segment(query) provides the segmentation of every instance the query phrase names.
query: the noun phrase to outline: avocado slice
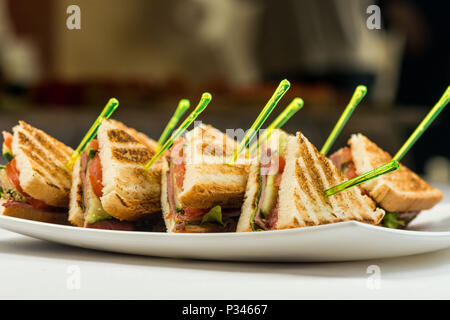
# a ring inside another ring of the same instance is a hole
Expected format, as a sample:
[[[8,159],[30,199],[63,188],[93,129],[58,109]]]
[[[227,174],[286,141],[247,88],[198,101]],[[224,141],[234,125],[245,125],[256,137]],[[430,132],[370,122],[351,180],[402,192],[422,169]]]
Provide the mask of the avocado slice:
[[[278,174],[274,174],[272,175],[268,175],[267,180],[267,182],[263,197],[263,202],[261,206],[261,212],[265,218],[266,217],[267,217],[270,212],[275,205],[276,205],[278,188],[275,187],[275,181]]]
[[[110,219],[113,217],[107,213],[103,208],[99,198],[94,194],[93,196],[89,196],[88,199],[89,206],[88,207],[88,211],[85,216],[85,220],[90,224],[93,224],[99,221],[104,220]]]
[[[102,220],[112,219],[112,216],[107,213],[103,208],[100,200],[93,191],[88,174],[86,180],[86,185],[83,190],[86,194],[88,202],[88,209],[85,215],[85,219],[87,223],[92,224]]]

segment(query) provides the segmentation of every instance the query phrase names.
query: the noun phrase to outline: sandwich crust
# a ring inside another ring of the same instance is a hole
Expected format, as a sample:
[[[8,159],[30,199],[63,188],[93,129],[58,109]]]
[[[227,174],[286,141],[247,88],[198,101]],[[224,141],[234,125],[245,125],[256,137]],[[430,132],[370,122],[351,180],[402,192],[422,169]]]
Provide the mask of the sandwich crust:
[[[19,121],[19,125],[13,128],[14,136],[13,134],[12,151],[16,160],[17,169],[20,173],[19,178],[21,187],[25,193],[36,199],[44,201],[48,205],[58,207],[67,207],[69,203],[69,194],[71,186],[71,172],[65,165],[72,154],[73,150],[59,141],[53,138],[44,132],[28,124],[23,121]]]
[[[0,214],[6,216],[35,221],[41,222],[58,224],[67,225],[68,223],[67,217],[67,213],[61,212],[51,212],[38,210],[31,207],[26,207],[16,206],[5,208],[2,204],[6,202],[4,199],[0,199]]]
[[[361,186],[379,205],[388,211],[393,212],[400,212],[419,211],[432,208],[436,204],[442,199],[443,195],[440,191],[432,187],[404,165],[400,164],[399,169],[376,179],[367,182],[361,185]],[[361,174],[376,168],[391,161],[392,157],[362,134],[353,134],[348,142],[351,147],[353,159],[356,169],[357,174]]]
[[[81,157],[79,157],[75,163],[73,168],[73,172],[72,177],[73,177],[71,190],[70,195],[69,212],[68,219],[71,224],[80,227],[84,226],[83,193],[83,185],[81,175]]]
[[[170,209],[169,201],[168,198],[168,194],[167,175],[169,168],[167,161],[164,158],[163,161],[161,175],[161,207],[164,220],[166,227],[167,232],[172,233],[170,232],[175,232],[175,222],[173,218],[169,215],[171,210]]]

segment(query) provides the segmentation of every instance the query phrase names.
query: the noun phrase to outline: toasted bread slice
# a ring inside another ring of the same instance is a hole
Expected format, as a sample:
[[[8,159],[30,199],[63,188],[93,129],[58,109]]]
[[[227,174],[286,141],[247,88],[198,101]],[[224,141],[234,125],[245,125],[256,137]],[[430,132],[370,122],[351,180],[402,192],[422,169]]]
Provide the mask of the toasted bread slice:
[[[384,216],[384,211],[376,207],[374,202],[369,197],[362,195],[360,188],[352,188],[332,196],[328,197],[324,194],[325,190],[346,180],[343,175],[328,158],[319,153],[315,147],[299,132],[294,136],[289,136],[287,144],[286,165],[281,178],[281,182],[278,193],[278,215],[273,229],[284,229],[319,225],[344,221],[353,220],[373,224],[378,224]],[[237,230],[239,232],[252,231],[250,219],[257,205],[257,198],[259,186],[258,174],[261,167],[256,163],[251,166],[246,192],[245,200]]]
[[[99,144],[99,155],[102,166],[103,188],[103,195],[100,199],[103,207],[110,215],[119,220],[135,221],[147,214],[160,211],[161,183],[161,159],[147,171],[144,166],[156,152],[153,146],[157,144],[143,134],[139,134],[134,130],[127,127],[118,121],[110,120],[104,120],[99,128],[97,136]]]
[[[296,137],[290,137],[288,141],[286,167],[283,173],[279,194],[280,198],[279,217],[274,229],[281,229],[302,226],[317,225],[350,220],[354,220],[371,224],[378,224],[382,219],[385,212],[381,209],[377,208],[373,200],[362,194],[361,190],[357,187],[346,190],[329,197],[325,196],[324,190],[347,180],[344,176],[327,157],[323,155],[299,132]]]
[[[5,200],[0,198],[0,214],[6,216],[41,222],[68,225],[67,213],[61,212],[50,212],[38,210],[31,207],[14,206],[5,208],[2,204],[8,202]]]
[[[19,121],[19,125],[13,128],[13,132],[12,151],[16,160],[16,166],[20,173],[19,178],[21,187],[25,193],[36,199],[44,201],[48,205],[58,207],[67,207],[69,203],[69,194],[71,186],[71,172],[65,165],[69,159],[73,151],[72,149],[61,142],[53,138],[41,130],[37,129],[23,121]]]
[[[258,160],[250,165],[249,174],[247,182],[245,195],[243,204],[241,210],[241,214],[238,221],[236,232],[252,232],[251,219],[254,212],[257,208],[259,198],[258,197],[260,186],[259,176],[260,168],[260,164]]]
[[[221,227],[214,223],[191,224],[186,222],[181,228],[177,228],[177,214],[171,211],[169,202],[168,183],[168,179],[169,165],[166,160],[163,165],[162,173],[161,194],[161,206],[164,220],[167,232],[172,233],[198,233],[221,232],[225,231]]]
[[[81,168],[81,158],[80,156],[73,166],[72,178],[73,177],[71,190],[70,193],[69,214],[68,217],[69,222],[74,225],[79,227],[83,227],[84,223],[83,188]]]
[[[237,142],[211,126],[206,126],[202,125],[195,128],[186,135],[184,151],[185,167],[185,176],[182,191],[178,194],[179,200],[183,207],[196,208],[209,208],[219,205],[225,208],[239,208],[242,204],[246,186],[248,166],[245,164],[227,165],[226,162],[232,155],[237,146]]]
[[[167,232],[171,233],[175,231],[175,221],[173,218],[173,213],[171,216],[171,211],[169,201],[167,175],[169,171],[169,166],[167,161],[164,158],[163,161],[161,175],[161,208]]]
[[[405,166],[400,164],[400,168],[396,171],[382,176],[362,184],[361,187],[384,209],[391,212],[403,212],[418,211],[432,208],[436,204],[442,199],[443,195],[440,191],[432,187],[423,180],[420,177]],[[348,142],[351,147],[352,154],[357,174],[362,174],[378,167],[391,161],[392,157],[388,153],[384,151],[362,134],[353,134]]]

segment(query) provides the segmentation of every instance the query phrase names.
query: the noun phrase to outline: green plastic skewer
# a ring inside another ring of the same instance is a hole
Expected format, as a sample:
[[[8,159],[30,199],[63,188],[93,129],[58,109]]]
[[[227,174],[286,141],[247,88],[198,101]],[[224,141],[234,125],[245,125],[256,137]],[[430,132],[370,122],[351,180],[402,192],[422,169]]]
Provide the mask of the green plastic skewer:
[[[356,107],[366,94],[368,89],[363,85],[359,85],[356,89],[349,103],[342,114],[322,148],[320,153],[326,155],[337,138],[341,132],[343,128],[349,119]]]
[[[210,93],[203,93],[203,94],[199,103],[197,106],[178,128],[175,132],[165,143],[152,158],[144,167],[147,171],[161,156],[173,143],[191,124],[198,116],[205,109],[209,103],[211,101],[212,97]]]
[[[409,150],[420,137],[439,114],[450,101],[450,85],[436,104],[423,120],[404,144],[392,159],[400,161]]]
[[[338,193],[368,181],[395,170],[399,169],[399,164],[397,160],[393,160],[388,163],[366,173],[349,180],[325,190],[325,195],[330,196]]]
[[[438,115],[450,101],[450,85],[436,104],[400,149],[394,157],[392,161],[376,169],[359,176],[324,191],[327,196],[329,196],[365,182],[384,174],[398,169],[399,165],[398,163],[430,125]]]
[[[158,143],[158,148],[160,148],[166,141],[169,137],[175,127],[180,119],[189,108],[190,104],[189,100],[185,99],[183,99],[179,101],[179,102],[176,110],[172,117],[163,131],[157,143]]]
[[[116,109],[119,105],[119,101],[115,98],[111,98],[106,105],[87,133],[86,134],[77,148],[73,153],[66,165],[70,169],[72,169],[74,164],[83,152],[87,146],[96,135],[99,127],[103,119],[108,119]]]
[[[292,101],[283,111],[267,128],[259,138],[258,141],[254,142],[249,148],[249,153],[252,154],[255,152],[260,145],[262,141],[265,141],[269,139],[271,135],[273,130],[280,128],[298,111],[303,108],[304,102],[302,99],[297,97],[292,100]]]
[[[269,100],[259,115],[246,134],[231,158],[227,162],[228,165],[234,165],[240,153],[246,148],[257,132],[261,127],[275,107],[279,101],[290,87],[290,82],[284,78],[280,83],[275,92]]]

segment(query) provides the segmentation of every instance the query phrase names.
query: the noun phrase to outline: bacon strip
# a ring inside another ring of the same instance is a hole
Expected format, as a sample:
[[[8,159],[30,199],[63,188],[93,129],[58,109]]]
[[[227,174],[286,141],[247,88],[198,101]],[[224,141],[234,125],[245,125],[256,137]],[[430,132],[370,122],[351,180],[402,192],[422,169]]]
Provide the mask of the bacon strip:
[[[34,208],[30,205],[30,204],[22,202],[15,201],[11,199],[7,199],[7,201],[2,204],[3,206],[3,207],[7,208],[16,207],[20,207],[30,209],[39,210]]]
[[[83,188],[83,190],[86,185],[87,180],[86,178],[87,172],[88,156],[86,151],[84,151],[82,155],[80,160],[81,162],[81,179]],[[88,211],[88,207],[89,203],[87,193],[84,189],[83,191],[83,197],[85,211],[84,214],[85,216]]]
[[[357,176],[356,169],[353,159],[352,153],[350,148],[348,147],[343,147],[331,155],[330,158],[334,164],[338,169],[339,170],[343,172],[348,179],[351,179]]]
[[[174,178],[174,174],[173,165],[169,163],[169,170],[167,173],[167,184],[168,198],[170,209],[172,214],[176,214],[176,208],[174,190],[174,182],[173,184]]]

